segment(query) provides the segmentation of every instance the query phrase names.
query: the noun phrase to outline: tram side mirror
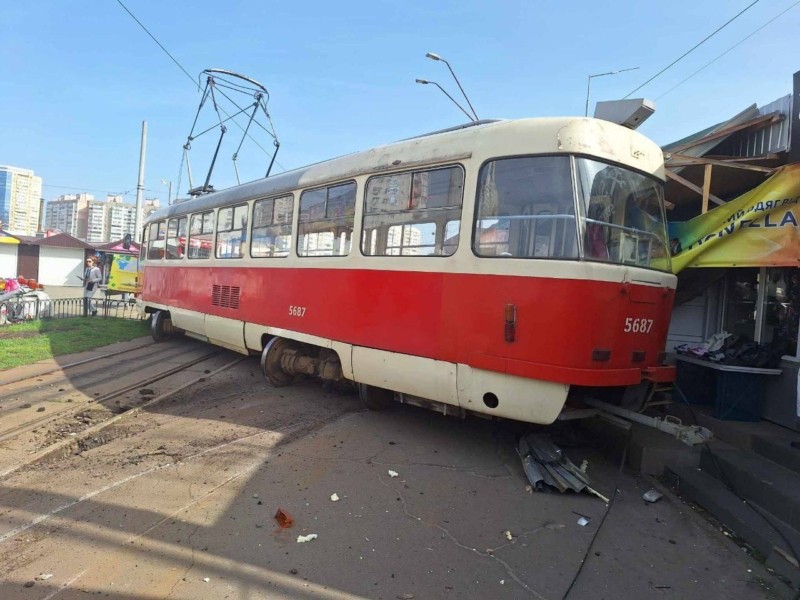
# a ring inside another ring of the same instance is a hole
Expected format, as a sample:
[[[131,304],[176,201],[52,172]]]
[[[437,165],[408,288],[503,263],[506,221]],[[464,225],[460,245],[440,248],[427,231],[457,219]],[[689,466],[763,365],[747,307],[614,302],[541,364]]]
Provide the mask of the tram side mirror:
[[[641,98],[635,99],[608,101],[598,102],[595,109],[594,117],[616,123],[632,129],[636,129],[656,111],[655,102]]]

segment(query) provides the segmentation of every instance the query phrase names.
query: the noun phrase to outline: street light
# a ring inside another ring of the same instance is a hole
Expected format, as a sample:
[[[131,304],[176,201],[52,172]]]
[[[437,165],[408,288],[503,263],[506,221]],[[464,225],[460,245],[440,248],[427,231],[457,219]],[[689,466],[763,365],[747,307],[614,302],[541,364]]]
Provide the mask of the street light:
[[[603,73],[590,75],[588,76],[587,87],[586,101],[585,108],[585,116],[588,116],[589,101],[591,80],[598,77],[613,75],[620,73],[639,69],[639,67],[635,67],[631,68],[627,68],[619,70]]]
[[[437,87],[470,119],[470,121],[476,120],[446,91],[436,82],[423,79],[416,79],[415,81],[416,83],[426,85],[431,84]]]
[[[476,112],[455,74],[448,61],[436,54],[431,52],[427,52],[425,56],[431,60],[444,62],[447,66],[450,72],[457,84],[462,94],[466,100],[474,116],[469,118],[476,121],[479,120]]]
[[[166,180],[162,178],[161,183],[168,186],[168,206],[171,205],[171,192],[172,182]]]

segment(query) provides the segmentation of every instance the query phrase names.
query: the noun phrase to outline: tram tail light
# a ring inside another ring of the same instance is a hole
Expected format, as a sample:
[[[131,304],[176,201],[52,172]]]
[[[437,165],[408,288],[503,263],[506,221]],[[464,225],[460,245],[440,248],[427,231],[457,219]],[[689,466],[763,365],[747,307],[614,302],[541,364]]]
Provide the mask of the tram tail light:
[[[505,309],[505,328],[504,332],[505,336],[505,341],[510,343],[515,341],[516,333],[516,306],[513,304],[506,304]]]

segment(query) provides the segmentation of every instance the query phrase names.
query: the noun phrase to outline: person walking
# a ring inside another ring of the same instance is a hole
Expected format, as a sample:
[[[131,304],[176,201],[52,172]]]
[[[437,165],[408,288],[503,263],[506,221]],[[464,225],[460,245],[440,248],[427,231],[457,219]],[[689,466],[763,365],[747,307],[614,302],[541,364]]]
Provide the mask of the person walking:
[[[97,314],[97,309],[91,306],[91,300],[102,279],[101,271],[97,265],[95,256],[86,258],[86,268],[84,273],[84,277],[82,277],[84,293],[83,300],[83,316],[89,316],[90,309],[92,317]]]

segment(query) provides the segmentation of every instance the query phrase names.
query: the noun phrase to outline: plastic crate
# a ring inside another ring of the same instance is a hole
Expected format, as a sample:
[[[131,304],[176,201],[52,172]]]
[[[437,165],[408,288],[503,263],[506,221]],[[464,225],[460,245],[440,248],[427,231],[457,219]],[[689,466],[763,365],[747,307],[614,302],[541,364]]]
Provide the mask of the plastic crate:
[[[716,374],[716,398],[714,403],[713,416],[718,419],[723,420],[750,421],[759,421],[761,417],[761,407],[765,382],[765,376],[760,374],[719,371]]]
[[[679,360],[676,365],[676,385],[685,397],[687,402],[691,404],[706,405],[714,404],[716,400],[716,392],[717,372],[707,367],[691,363],[685,362]]]

